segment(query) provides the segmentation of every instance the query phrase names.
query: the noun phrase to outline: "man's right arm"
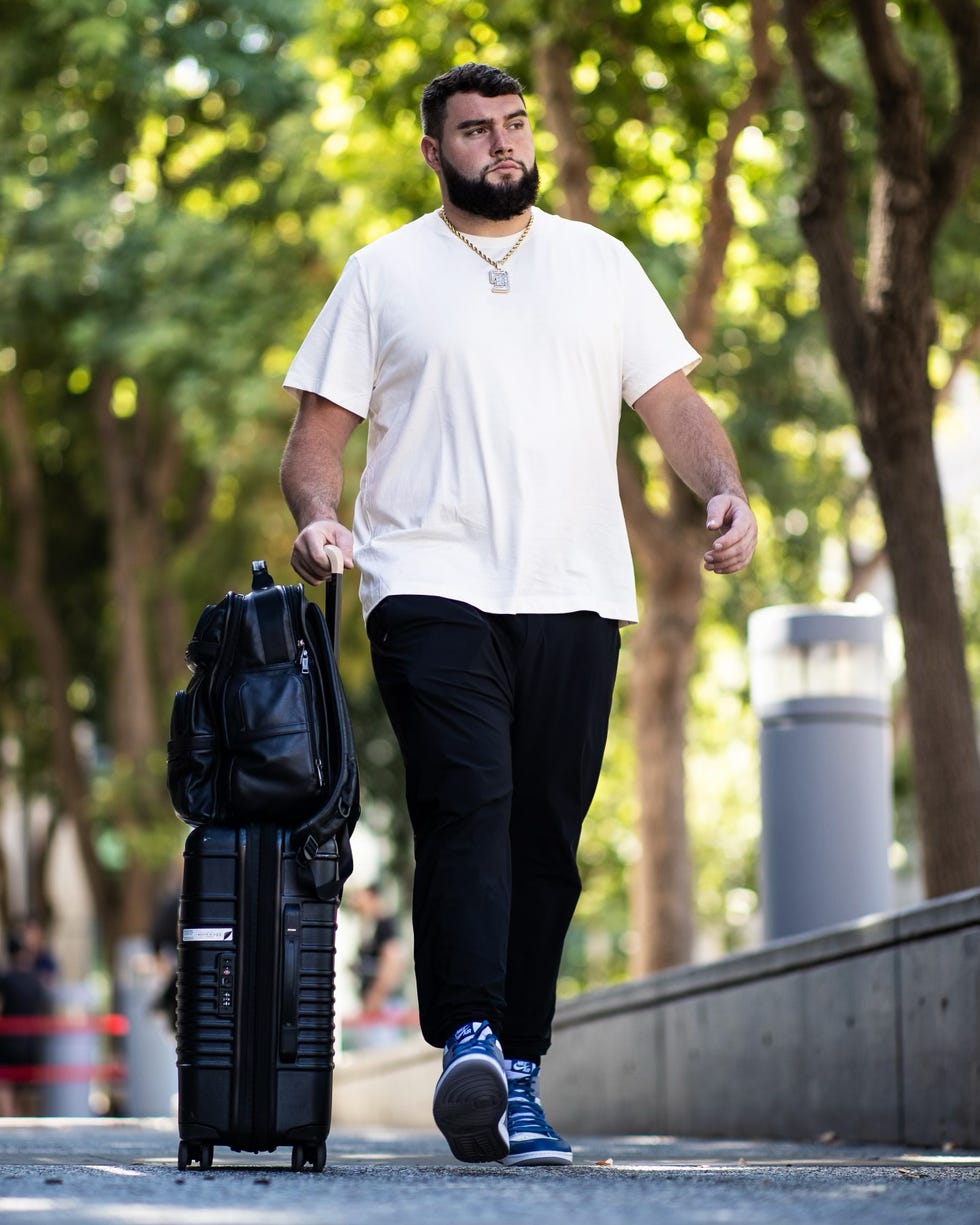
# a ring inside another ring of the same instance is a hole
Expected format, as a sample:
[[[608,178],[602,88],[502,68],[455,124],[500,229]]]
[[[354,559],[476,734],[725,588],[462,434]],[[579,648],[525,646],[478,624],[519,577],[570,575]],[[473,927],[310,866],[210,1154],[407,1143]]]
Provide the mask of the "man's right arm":
[[[287,441],[280,469],[281,488],[299,531],[293,546],[291,563],[298,575],[310,583],[320,583],[331,570],[325,545],[340,546],[347,567],[352,566],[353,537],[350,530],[337,521],[337,511],[343,484],[343,453],[350,435],[362,419],[331,401],[305,390]]]

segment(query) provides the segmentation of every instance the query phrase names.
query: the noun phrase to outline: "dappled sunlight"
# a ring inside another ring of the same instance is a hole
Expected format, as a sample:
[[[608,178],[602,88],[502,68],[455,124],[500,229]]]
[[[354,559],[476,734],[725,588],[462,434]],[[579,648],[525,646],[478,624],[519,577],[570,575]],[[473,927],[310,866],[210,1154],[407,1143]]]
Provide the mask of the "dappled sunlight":
[[[926,301],[895,268],[894,283],[868,278],[888,228],[868,247],[870,171],[881,148],[873,81],[848,15],[818,29],[814,56],[851,89],[840,127],[850,177],[838,280],[853,295],[855,318],[829,330],[821,305],[821,267],[805,240],[816,133],[781,21],[771,20],[766,42],[781,74],[757,114],[745,115],[718,183],[717,163],[758,71],[748,4],[645,4],[637,0],[575,10],[575,21],[524,0],[498,8],[478,0],[303,4],[84,1],[17,6],[5,24],[1,321],[3,574],[1,738],[15,746],[3,855],[12,908],[40,889],[66,929],[61,893],[45,877],[45,855],[58,821],[38,816],[25,839],[21,815],[42,795],[84,841],[74,874],[97,904],[99,937],[125,923],[145,931],[154,889],[183,837],[163,788],[166,715],[193,615],[236,583],[244,560],[263,555],[285,576],[294,529],[278,488],[278,464],[295,405],[279,386],[291,357],[353,251],[436,207],[436,184],[418,155],[420,85],[450,63],[475,57],[513,70],[526,81],[547,209],[566,208],[577,175],[588,185],[579,207],[633,250],[676,314],[704,331],[704,359],[691,377],[731,435],[761,532],[754,564],[735,580],[703,576],[683,760],[700,956],[749,947],[758,939],[759,731],[748,705],[745,622],[754,609],[837,598],[868,585],[889,601],[885,528],[834,339],[865,335],[863,299],[880,283],[879,303]],[[944,214],[930,271],[935,325],[924,353],[923,386],[937,392],[952,558],[974,697],[980,684],[980,592],[974,450],[977,252],[969,200]],[[635,629],[627,631],[604,770],[580,850],[584,889],[562,972],[561,993],[623,979],[639,934],[631,929],[630,886],[643,849],[630,680]],[[410,855],[393,738],[376,699],[360,613],[353,597],[345,606],[344,661],[365,759],[365,806],[379,835]],[[886,22],[926,91],[921,119],[939,148],[958,102],[956,57],[932,6],[888,5]],[[656,445],[625,411],[620,447],[639,471],[662,551],[677,547],[680,515]],[[907,766],[902,827],[896,834],[893,862],[918,870]],[[734,220],[715,279],[700,279],[713,227],[730,207]],[[350,521],[363,458],[363,429],[352,444],[340,515]],[[904,677],[904,641],[896,617],[889,621],[889,677]],[[891,418],[908,378],[898,381],[877,415],[859,398],[865,426]],[[65,937],[87,945],[72,973],[90,973],[95,944],[78,926]],[[906,686],[900,686],[896,728],[908,762]],[[853,378],[894,365],[864,356]],[[894,497],[900,507],[920,494],[913,486]]]

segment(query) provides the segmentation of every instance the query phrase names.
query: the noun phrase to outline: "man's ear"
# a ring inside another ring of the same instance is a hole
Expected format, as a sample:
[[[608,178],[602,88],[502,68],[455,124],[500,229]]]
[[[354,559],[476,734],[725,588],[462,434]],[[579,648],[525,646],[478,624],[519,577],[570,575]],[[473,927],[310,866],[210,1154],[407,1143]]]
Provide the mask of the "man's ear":
[[[427,164],[433,171],[438,172],[441,167],[438,141],[433,137],[427,135],[422,138],[420,146],[423,157]]]

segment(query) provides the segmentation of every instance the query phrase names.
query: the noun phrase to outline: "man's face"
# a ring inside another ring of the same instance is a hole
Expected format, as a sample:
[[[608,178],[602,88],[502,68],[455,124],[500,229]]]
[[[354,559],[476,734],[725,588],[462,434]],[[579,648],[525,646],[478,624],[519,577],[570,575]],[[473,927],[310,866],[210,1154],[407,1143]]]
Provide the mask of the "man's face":
[[[517,94],[489,98],[473,93],[456,93],[448,99],[445,125],[440,141],[430,137],[423,138],[423,151],[429,164],[441,174],[450,203],[462,211],[492,220],[505,220],[524,212],[536,199],[539,180],[534,151],[533,138],[523,101]]]

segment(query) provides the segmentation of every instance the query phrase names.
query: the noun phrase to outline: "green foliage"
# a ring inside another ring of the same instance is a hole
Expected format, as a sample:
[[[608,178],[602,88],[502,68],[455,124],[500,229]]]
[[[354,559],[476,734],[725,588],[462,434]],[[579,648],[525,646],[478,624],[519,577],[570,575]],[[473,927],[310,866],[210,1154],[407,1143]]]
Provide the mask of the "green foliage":
[[[185,639],[201,606],[244,582],[250,557],[263,555],[283,582],[293,533],[275,479],[293,405],[278,387],[291,355],[353,249],[437,204],[436,182],[419,157],[417,108],[424,83],[451,64],[481,58],[524,79],[538,133],[544,207],[560,208],[555,141],[534,91],[537,53],[556,43],[568,54],[577,121],[591,150],[590,199],[602,225],[628,243],[676,311],[684,301],[705,221],[705,191],[726,120],[751,78],[747,3],[629,0],[597,7],[556,0],[436,0],[422,7],[383,0],[177,0],[165,8],[145,0],[10,0],[0,15],[0,391],[13,387],[24,405],[45,494],[44,534],[56,609],[67,638],[79,713],[94,726],[101,764],[92,792],[105,855],[164,857],[169,831],[181,832],[164,800],[159,758],[144,763],[150,787],[113,759],[110,698],[116,636],[108,606],[107,476],[95,412],[106,379],[131,470],[143,473],[176,437],[177,474],[158,505],[144,488],[140,510],[157,516],[162,550],[140,569],[151,644],[164,640],[153,597],[164,587],[180,594]],[[851,458],[855,438],[820,321],[816,273],[797,232],[796,199],[810,167],[809,135],[787,74],[768,113],[740,138],[729,184],[738,227],[716,302],[716,335],[695,377],[734,439],[763,533],[755,565],[735,582],[708,576],[688,736],[689,812],[705,948],[733,948],[750,933],[759,796],[743,649],[746,615],[764,604],[842,596],[847,570],[828,566],[858,517],[877,530]],[[584,891],[565,962],[563,990],[625,975],[629,936],[625,883],[636,852],[633,761],[620,680],[603,777],[581,848]],[[391,839],[393,870],[403,873],[410,854],[397,755],[374,689],[352,580],[348,582],[342,652],[365,782],[365,821]],[[23,787],[50,791],[49,724],[29,630],[0,597],[0,633],[5,644],[0,729],[20,741]],[[939,379],[976,318],[977,186],[946,228],[936,268],[939,322],[936,366]],[[862,58],[847,9],[827,7],[820,36],[855,89],[848,135],[856,161],[868,157],[870,105]],[[926,0],[905,0],[900,20],[937,117],[949,107],[948,51]],[[162,746],[171,693],[183,671],[179,658],[153,664]],[[17,552],[8,501],[1,495],[0,573],[8,582]],[[137,795],[149,815],[142,839],[118,834],[119,811]],[[627,413],[622,435],[646,462],[654,450]],[[349,520],[363,430],[352,445],[345,513]],[[973,665],[980,627],[968,620]]]
[[[108,502],[113,486],[96,420],[108,395],[129,474],[137,473],[135,513],[156,526],[161,552],[139,560],[126,581],[142,589],[151,646],[156,635],[155,599],[166,586],[187,592],[184,638],[200,605],[243,581],[269,515],[286,518],[276,487],[276,464],[289,419],[276,387],[283,365],[276,352],[291,347],[314,248],[295,219],[323,187],[306,168],[313,157],[305,115],[312,85],[304,69],[283,50],[303,11],[291,4],[176,3],[163,14],[148,3],[14,4],[3,15],[4,107],[0,108],[2,377],[26,414],[44,490],[44,534],[53,599],[78,683],[92,690],[87,710],[99,747],[89,815],[102,832],[96,844],[109,870],[120,870],[130,854],[154,861],[179,832],[162,787],[165,720],[180,659],[147,661],[158,687],[160,749],[139,762],[113,757],[112,684],[120,630],[107,596]],[[8,507],[0,561],[8,581],[17,562],[16,529]],[[172,479],[161,486],[153,468],[168,445],[175,448]],[[51,788],[41,769],[23,778],[24,789]],[[12,638],[30,644],[30,635],[12,619]],[[45,701],[35,684],[30,701]]]

